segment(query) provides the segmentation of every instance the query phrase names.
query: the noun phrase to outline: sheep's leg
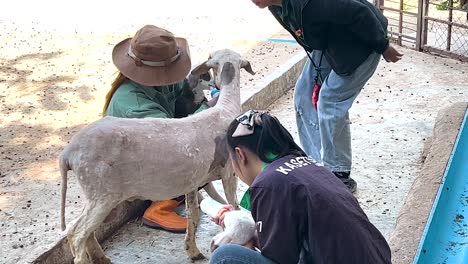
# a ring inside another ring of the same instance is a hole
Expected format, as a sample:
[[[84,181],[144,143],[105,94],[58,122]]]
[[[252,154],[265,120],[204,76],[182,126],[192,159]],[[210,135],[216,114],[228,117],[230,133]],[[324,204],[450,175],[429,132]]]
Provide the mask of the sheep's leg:
[[[186,195],[186,208],[188,221],[187,230],[185,238],[185,249],[189,257],[193,260],[199,260],[206,258],[202,255],[197,247],[195,238],[198,225],[200,218],[200,213],[198,203],[197,191],[193,191]]]
[[[237,210],[239,208],[239,204],[236,193],[237,189],[237,178],[232,171],[228,170],[224,175],[224,177],[222,177],[222,182],[226,198],[229,204],[233,205]]]
[[[106,201],[101,201],[92,201],[87,203],[81,215],[74,225],[70,230],[68,234],[68,239],[69,243],[75,254],[74,263],[77,264],[81,264],[90,263],[86,252],[87,242],[90,237],[97,228],[104,220],[111,210],[116,204],[112,202]],[[96,245],[100,248],[99,244]]]
[[[67,242],[70,248],[72,255],[72,256],[76,256],[76,251],[73,244],[70,242],[74,240],[74,232],[70,231],[74,229],[73,226],[67,233]]]
[[[204,198],[203,194],[199,191],[197,193],[198,204],[202,203],[201,202]]]
[[[86,242],[86,250],[93,264],[111,264],[111,260],[106,256],[98,242],[95,236],[94,231],[88,238]]]
[[[87,202],[80,216],[73,226],[68,230],[67,235],[67,239],[72,253],[74,257],[74,263],[90,263],[87,257],[85,247],[86,247],[85,242],[83,238],[82,230],[82,224],[85,215],[90,211],[91,205]]]
[[[216,190],[214,187],[212,182],[209,182],[204,188],[204,189],[211,198],[220,203],[225,204],[226,204],[226,202],[220,195]]]

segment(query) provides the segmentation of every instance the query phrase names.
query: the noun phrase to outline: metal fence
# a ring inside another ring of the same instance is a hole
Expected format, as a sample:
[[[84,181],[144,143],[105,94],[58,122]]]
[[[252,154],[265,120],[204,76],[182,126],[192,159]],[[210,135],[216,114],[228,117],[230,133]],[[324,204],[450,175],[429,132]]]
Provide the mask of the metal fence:
[[[428,0],[377,0],[376,4],[382,11],[389,21],[389,34],[392,39],[400,45],[408,46],[417,50],[435,53],[465,61],[468,61],[468,0],[440,0],[436,1]]]

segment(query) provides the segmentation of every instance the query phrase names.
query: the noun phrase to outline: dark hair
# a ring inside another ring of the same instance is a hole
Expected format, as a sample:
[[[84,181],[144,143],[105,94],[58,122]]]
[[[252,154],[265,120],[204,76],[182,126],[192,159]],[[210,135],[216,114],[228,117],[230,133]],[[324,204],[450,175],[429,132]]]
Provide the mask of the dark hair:
[[[260,125],[254,124],[254,133],[250,135],[237,137],[232,137],[240,122],[235,119],[230,125],[227,132],[227,141],[231,151],[236,147],[241,146],[245,147],[255,154],[264,162],[272,162],[271,154],[276,155],[278,159],[287,155],[306,156],[305,152],[296,144],[293,138],[286,128],[284,128],[277,118],[267,113],[261,115],[262,124]]]

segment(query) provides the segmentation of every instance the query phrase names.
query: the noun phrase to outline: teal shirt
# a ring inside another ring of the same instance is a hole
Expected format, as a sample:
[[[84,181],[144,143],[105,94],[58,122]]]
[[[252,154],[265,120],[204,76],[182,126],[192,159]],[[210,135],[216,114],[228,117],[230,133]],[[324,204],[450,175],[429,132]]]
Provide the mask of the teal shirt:
[[[183,81],[172,85],[154,87],[141,85],[130,80],[127,80],[121,84],[112,97],[105,115],[126,118],[145,118],[149,117],[158,118],[174,118],[175,112],[175,103],[177,98],[182,95],[183,87]],[[208,108],[204,103],[196,112],[198,112]]]

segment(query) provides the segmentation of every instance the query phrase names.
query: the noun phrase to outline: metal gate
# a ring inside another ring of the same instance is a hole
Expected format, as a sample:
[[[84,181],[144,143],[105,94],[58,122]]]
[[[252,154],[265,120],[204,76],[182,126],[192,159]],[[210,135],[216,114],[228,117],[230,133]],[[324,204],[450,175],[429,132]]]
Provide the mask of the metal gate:
[[[389,21],[389,35],[397,44],[408,46],[420,51],[425,51],[442,55],[461,60],[468,61],[468,0],[377,0],[376,4],[382,11]]]

